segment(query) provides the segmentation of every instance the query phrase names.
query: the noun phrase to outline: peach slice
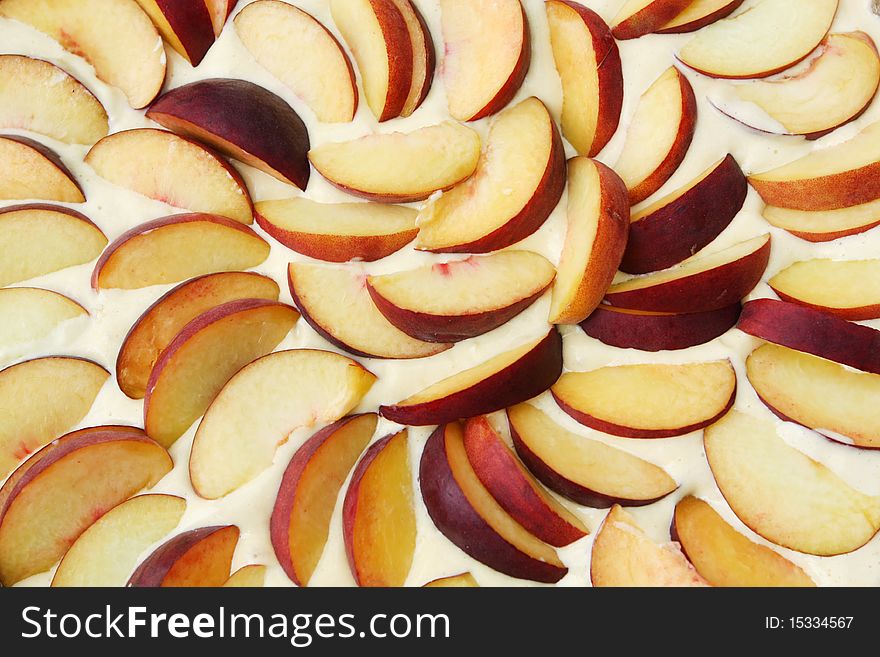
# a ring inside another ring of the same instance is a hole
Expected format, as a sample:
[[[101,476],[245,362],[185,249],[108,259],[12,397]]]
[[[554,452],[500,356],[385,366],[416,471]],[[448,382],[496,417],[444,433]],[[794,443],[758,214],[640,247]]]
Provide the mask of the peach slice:
[[[653,503],[677,489],[678,485],[662,468],[609,445],[567,431],[544,413],[530,404],[520,404],[506,410],[514,448],[531,472],[553,491],[580,504],[597,508],[606,508],[616,504],[628,506],[640,506]]]
[[[795,422],[813,429],[831,439],[858,447],[875,449],[880,448],[880,424],[872,401],[880,391],[880,375],[853,371],[839,364],[811,355],[776,345],[766,344],[755,350],[747,359],[746,368],[749,380],[761,400],[782,419]]]
[[[133,108],[142,108],[149,104],[158,93],[165,79],[166,57],[160,36],[150,19],[134,0],[24,0],[4,0],[0,5],[0,15],[26,23],[56,40],[66,50],[87,60],[95,69],[97,76],[106,83],[121,89]]]
[[[654,31],[661,34],[675,34],[691,32],[695,31],[728,16],[741,6],[744,0],[693,0],[686,8],[674,18],[666,23],[659,29]]]
[[[450,588],[473,587],[480,587],[476,580],[469,572],[436,579],[424,584],[422,588]]]
[[[222,586],[225,588],[262,588],[265,582],[266,566],[257,564],[251,564],[242,567],[233,573]]]
[[[460,252],[477,253],[499,250],[523,239],[538,230],[556,206],[565,187],[565,158],[562,143],[555,123],[543,103],[535,97],[531,97],[500,113],[492,122],[485,148],[473,177],[432,201],[420,211],[417,248],[438,252]]]
[[[353,195],[385,203],[411,202],[423,200],[438,190],[446,190],[466,179],[474,172],[480,159],[480,138],[476,132],[457,123],[448,121],[406,133],[371,134],[352,141],[323,144],[309,151],[309,159],[316,170],[333,185]]]
[[[593,587],[703,587],[709,585],[694,568],[674,543],[658,544],[649,538],[639,526],[633,517],[619,506],[615,505],[608,514],[594,542],[591,555],[590,577]]]
[[[621,59],[616,43],[608,26],[597,13],[580,4],[566,0],[548,0],[545,5],[550,28],[550,37],[556,68],[562,81],[563,101],[561,121],[562,133],[581,155],[592,157],[598,154],[610,140],[618,128],[623,100],[623,80]]]
[[[190,83],[167,92],[158,98],[147,111],[148,118],[177,133],[204,143],[225,155],[256,168],[286,183],[305,189],[309,179],[310,169],[307,155],[310,147],[307,128],[295,111],[279,96],[253,83],[238,79],[214,78]]]
[[[671,267],[690,257],[713,241],[731,222],[743,207],[748,191],[748,183],[733,155],[728,155],[682,187],[648,205],[633,212],[628,240],[621,265],[621,270],[633,274],[647,273]]]
[[[258,202],[254,205],[257,224],[270,235],[288,248],[313,258],[333,262],[345,262],[353,260],[374,261],[385,257],[399,250],[414,239],[418,231],[415,222],[418,211],[407,207],[373,203],[319,203],[302,197]]]
[[[688,495],[676,504],[672,528],[673,536],[681,545],[682,550],[702,576],[714,586],[729,587],[812,587],[816,586],[810,577],[798,566],[769,548],[751,541],[732,527],[706,501]]]
[[[532,252],[511,250],[484,256],[472,256],[464,260],[439,263],[397,273],[368,277],[367,284],[369,292],[379,311],[395,326],[414,338],[430,342],[456,342],[493,330],[521,312],[543,294],[553,281],[555,271],[551,263],[542,256]]]
[[[880,225],[880,199],[867,203],[834,210],[820,211],[804,211],[768,206],[763,209],[763,217],[772,225],[785,230],[801,239],[812,242],[825,242],[863,233]]]
[[[235,169],[220,157],[194,141],[163,130],[144,128],[122,131],[104,138],[92,147],[84,159],[98,175],[113,184],[173,206],[193,211],[222,215],[246,224],[252,223],[252,204],[244,181]]]
[[[41,204],[27,204],[0,208],[0,287],[92,261],[98,256],[107,243],[107,239],[101,230],[85,216],[66,207]]]
[[[400,587],[404,585],[410,570],[416,546],[417,532],[414,503],[413,480],[408,452],[408,434],[405,429],[372,444],[354,469],[344,499],[342,511],[343,533],[350,571],[358,585],[364,587]]]
[[[736,244],[728,248],[709,255],[698,255],[673,268],[639,277],[632,278],[612,286],[606,294],[606,302],[619,308],[654,312],[681,313],[704,312],[732,306],[750,293],[760,281],[769,261],[771,242],[769,233]]]
[[[691,4],[693,0],[626,0],[613,21],[613,33],[614,37],[621,40],[634,39],[658,30],[674,19]]]
[[[173,444],[208,407],[229,379],[246,364],[272,351],[284,338],[299,318],[299,314],[291,307],[277,302],[259,299],[241,299],[215,307],[188,323],[162,352],[151,373],[144,398],[144,419],[147,434],[166,446]]]
[[[84,531],[65,554],[54,575],[52,582],[52,587],[117,587],[124,586],[141,553],[160,540],[177,526],[186,508],[186,501],[180,497],[163,494],[147,494],[131,498],[110,510]]]
[[[846,261],[827,259],[813,259],[794,263],[769,280],[770,287],[784,300],[831,313],[845,319],[855,321],[880,318],[880,259]]]
[[[289,578],[299,586],[306,586],[318,564],[329,534],[330,523],[339,493],[349,474],[374,434],[378,418],[375,414],[362,414],[341,419],[316,433],[297,450],[284,473],[272,513],[270,524],[270,536],[276,557]]]
[[[586,372],[565,373],[551,389],[554,398],[562,409],[581,424],[602,432],[632,438],[662,438],[686,434],[706,427],[728,412],[734,401],[736,390],[736,375],[729,360],[676,365],[670,364],[649,364],[610,366]]]
[[[568,190],[567,227],[549,314],[549,321],[554,324],[575,324],[583,320],[596,309],[615,276],[627,243],[630,207],[626,185],[612,170],[599,162],[582,157],[576,157],[568,162]]]
[[[375,376],[355,361],[334,352],[306,349],[296,349],[269,354],[245,366],[229,379],[208,408],[194,438],[190,459],[190,476],[195,491],[204,498],[213,499],[222,497],[250,481],[271,465],[277,447],[286,442],[290,434],[299,429],[335,421],[349,412],[358,404],[376,380]]]
[[[745,525],[769,541],[796,551],[821,556],[829,556],[851,552],[866,544],[880,528],[880,498],[869,496],[853,488],[828,468],[788,444],[778,435],[775,423],[757,419],[738,412],[732,412],[718,423],[707,429],[704,435],[706,456],[720,490],[733,511]]]
[[[256,61],[293,91],[315,114],[320,122],[350,122],[354,118],[359,100],[354,71],[347,55],[337,40],[326,27],[309,14],[290,4],[276,0],[260,0],[244,7],[235,17],[234,24],[238,37]]]
[[[232,13],[238,1],[239,0],[204,0],[210,14],[214,31],[216,37],[219,37],[225,25],[228,18]]]
[[[547,390],[559,377],[562,371],[562,337],[554,327],[544,336],[498,355],[480,364],[446,378],[395,404],[380,406],[380,414],[397,423],[421,426],[442,423],[493,412],[530,399]]]
[[[141,7],[149,16],[166,42],[193,66],[198,66],[214,42],[215,38],[213,19],[205,1],[183,2],[176,0],[136,0]]]
[[[409,36],[413,55],[412,72],[412,80],[408,95],[400,114],[401,118],[409,116],[420,106],[427,96],[431,88],[435,71],[436,59],[435,48],[433,40],[424,18],[412,0],[392,0],[404,18]]]
[[[449,349],[451,344],[426,342],[411,337],[390,323],[374,304],[367,287],[367,275],[358,268],[352,267],[345,268],[297,263],[291,263],[288,269],[289,287],[295,304],[311,327],[329,342],[355,355],[366,357],[404,359],[428,357]]]
[[[472,0],[468,2],[453,0],[441,0],[440,4],[445,56],[443,62],[442,75],[447,95],[448,108],[452,117],[461,121],[475,121],[500,111],[513,99],[528,73],[531,57],[531,38],[527,16],[519,0]]]
[[[468,459],[461,426],[456,422],[439,426],[428,439],[421,457],[419,479],[423,499],[433,523],[451,541],[470,556],[498,571],[514,577],[549,583],[556,582],[568,572],[553,548],[530,533],[503,509],[481,482]]]
[[[88,316],[86,309],[71,299],[55,292],[38,288],[17,287],[0,289],[0,315],[4,320],[0,325],[0,349],[15,348],[21,344],[40,339],[48,335],[62,323],[72,319]]]
[[[401,115],[409,97],[413,79],[413,46],[406,21],[397,4],[390,0],[330,0],[330,10],[336,25],[353,54],[361,76],[366,102],[377,119],[382,122]]]
[[[61,558],[78,537],[107,511],[137,492],[154,484],[172,469],[172,460],[165,450],[138,430],[103,429],[96,427],[60,438],[32,456],[6,482],[0,492],[0,581],[5,586],[48,569]]]
[[[18,55],[0,55],[0,127],[22,129],[43,134],[63,142],[78,144],[92,144],[107,135],[109,128],[107,112],[99,101],[84,85],[60,68],[46,61]],[[4,2],[0,7],[0,16],[5,15],[10,3]]]
[[[92,285],[96,290],[109,288],[132,289],[177,282],[193,276],[220,271],[230,271],[257,266],[269,256],[270,246],[251,229],[237,222],[218,215],[193,213],[173,215],[141,224],[124,233],[106,248],[96,264],[92,277]]]
[[[11,135],[2,135],[0,139],[0,198],[7,200],[36,199],[72,203],[86,202],[83,192],[73,175],[54,151],[40,143],[27,138]]]
[[[625,182],[629,190],[631,204],[636,204],[644,200],[661,188],[675,172],[685,157],[692,141],[697,118],[697,104],[691,84],[683,74],[674,67],[669,67],[642,95],[630,123],[623,149],[614,169]]]
[[[763,0],[754,6],[734,17],[721,20],[699,31],[680,51],[678,57],[685,64],[706,75],[719,78],[754,78],[770,76],[792,66],[807,57],[822,41],[830,28],[838,7],[838,0]]]
[[[233,555],[237,544],[240,532],[235,525],[201,527],[179,534],[158,547],[134,572],[127,583],[128,587],[221,587],[229,579]]]
[[[92,361],[70,357],[45,357],[19,363],[0,371],[0,406],[3,410],[0,420],[0,478],[5,477],[22,459],[64,433],[84,418],[110,374],[105,369]]]

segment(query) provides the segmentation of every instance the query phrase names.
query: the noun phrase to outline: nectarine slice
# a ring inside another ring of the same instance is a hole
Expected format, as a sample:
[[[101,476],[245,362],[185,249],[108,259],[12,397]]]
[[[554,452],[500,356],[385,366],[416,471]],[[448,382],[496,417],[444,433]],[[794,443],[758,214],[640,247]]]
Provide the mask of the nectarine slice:
[[[88,316],[88,312],[80,304],[65,296],[45,289],[24,287],[0,288],[0,315],[4,320],[0,325],[0,349],[14,349],[25,343],[37,340],[47,336],[61,324],[69,320]]]
[[[469,572],[459,574],[436,579],[429,582],[423,585],[424,588],[451,588],[474,587],[480,587],[476,580]]]
[[[409,93],[400,114],[401,118],[409,116],[422,104],[430,90],[435,73],[436,57],[433,40],[429,29],[422,15],[416,5],[410,0],[392,0],[404,18],[409,36],[413,55],[412,70],[412,79]]]
[[[0,136],[0,198],[7,200],[36,199],[72,203],[81,203],[86,200],[82,191],[73,175],[54,151],[38,142],[27,138],[11,135]]]
[[[875,200],[870,202],[834,210],[816,211],[804,211],[768,206],[763,209],[763,217],[772,225],[785,230],[801,239],[812,242],[825,242],[863,233],[880,225],[880,200]]]
[[[880,259],[852,260],[812,259],[794,263],[769,280],[769,285],[782,299],[809,307],[827,311],[844,319],[856,321],[880,318]]]
[[[240,568],[232,574],[222,586],[225,588],[260,588],[264,586],[266,571],[266,566],[257,564],[250,564]]]
[[[614,26],[612,31],[615,38],[623,40],[637,38],[658,30],[681,13],[691,4],[693,0],[626,0],[613,21]]]
[[[214,23],[205,0],[190,2],[181,2],[177,0],[136,0],[143,10],[147,13],[166,42],[193,66],[198,66],[215,41]]]
[[[225,25],[228,18],[234,10],[238,0],[204,0],[211,16],[212,23],[216,37],[219,37]]]
[[[655,32],[663,34],[674,34],[692,32],[728,16],[741,6],[744,0],[693,0],[682,12],[666,23]]]
[[[240,533],[238,527],[232,525],[204,527],[179,534],[158,547],[135,571],[127,583],[128,587],[220,587],[229,579],[233,555]]]

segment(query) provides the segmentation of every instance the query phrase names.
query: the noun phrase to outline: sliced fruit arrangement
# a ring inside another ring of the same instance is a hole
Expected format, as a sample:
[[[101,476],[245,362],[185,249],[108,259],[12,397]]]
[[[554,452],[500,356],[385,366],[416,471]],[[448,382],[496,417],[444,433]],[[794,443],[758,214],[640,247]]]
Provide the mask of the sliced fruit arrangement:
[[[80,535],[67,551],[57,569],[52,580],[52,587],[119,587],[124,586],[140,555],[147,549],[159,541],[177,526],[186,508],[186,503],[183,498],[164,494],[147,494],[134,497],[111,509]]]
[[[213,19],[205,0],[198,0],[191,2],[183,2],[172,0],[135,0],[148,15],[166,42],[193,66],[198,66],[214,42],[215,36]]]
[[[412,68],[412,81],[406,101],[400,114],[401,118],[410,116],[423,102],[431,89],[435,72],[436,60],[435,48],[432,36],[422,15],[412,0],[392,0],[404,18],[409,36],[413,55]]]
[[[747,359],[746,368],[749,381],[762,401],[782,419],[796,422],[813,429],[831,439],[858,447],[875,449],[880,447],[880,425],[874,405],[880,390],[880,375],[854,371],[836,363],[815,356],[776,345],[768,344],[758,348]]]
[[[513,444],[517,453],[532,473],[553,491],[579,504],[596,508],[606,508],[616,504],[627,506],[640,506],[653,503],[677,489],[678,485],[662,468],[604,443],[571,433],[556,423],[547,415],[530,404],[520,404],[506,410]]]
[[[706,75],[721,78],[755,78],[766,77],[785,70],[807,57],[822,41],[830,28],[838,7],[838,0],[764,0],[736,16],[719,21],[699,31],[680,51],[678,57],[685,64]]]
[[[230,525],[199,528],[185,532],[174,537],[157,548],[139,565],[128,581],[127,586],[132,587],[218,587],[224,585],[229,578],[233,556],[240,532],[237,526]]]
[[[266,571],[266,566],[258,564],[251,564],[242,567],[230,575],[226,582],[222,586],[225,588],[260,588],[264,586]]]
[[[728,16],[741,6],[744,0],[694,0],[679,14],[655,32],[663,34],[674,34],[692,32]]]
[[[159,34],[150,19],[134,0],[16,0],[4,0],[0,5],[0,15],[26,23],[56,40],[66,50],[85,59],[94,67],[98,77],[108,84],[120,88],[133,108],[142,108],[149,104],[159,92],[165,78],[166,68],[166,56]]]
[[[429,588],[452,588],[475,587],[480,587],[476,580],[468,571],[460,574],[436,579],[427,583],[422,587]]]
[[[856,321],[880,318],[880,259],[858,260],[813,259],[794,263],[769,280],[770,287],[784,300],[831,313],[844,319]]]
[[[619,506],[614,506],[607,516],[593,544],[590,566],[590,578],[593,586],[612,587],[701,587],[709,585],[673,543],[659,544],[647,536],[632,516]]]
[[[31,575],[45,571],[60,559],[79,536],[107,511],[142,489],[150,487],[171,470],[172,462],[167,452],[138,429],[95,427],[64,436],[33,455],[10,476],[0,490],[0,583],[9,586]]]
[[[581,4],[567,0],[548,0],[545,5],[550,31],[550,37],[556,68],[562,81],[563,99],[561,126],[563,135],[581,155],[592,157],[598,154],[610,140],[618,128],[622,106],[624,88],[620,54],[609,27],[599,15]]]
[[[3,134],[0,138],[0,199],[9,200],[36,199],[72,203],[81,203],[85,201],[82,190],[73,175],[54,151],[36,141],[23,137]]]
[[[362,414],[341,419],[329,425],[312,436],[295,453],[283,475],[270,522],[270,536],[275,554],[281,566],[290,579],[299,586],[307,586],[323,552],[329,533],[331,519],[339,493],[350,472],[374,435],[378,419],[375,414]]]
[[[880,199],[870,202],[834,210],[818,211],[804,211],[768,206],[763,209],[763,217],[772,225],[785,230],[801,239],[812,242],[825,242],[863,233],[880,225]]]
[[[86,309],[72,299],[55,292],[39,288],[17,287],[0,289],[0,315],[4,320],[0,325],[0,349],[16,348],[23,344],[45,337],[65,321],[88,316]]]
[[[123,234],[105,249],[95,266],[92,276],[92,284],[95,289],[113,288],[130,289],[177,282],[194,276],[221,271],[230,271],[253,267],[263,262],[269,255],[270,246],[248,227],[222,216],[200,213],[171,215],[141,224]]]
[[[509,250],[483,256],[472,256],[466,259],[435,264],[397,273],[368,277],[367,282],[369,293],[380,312],[400,330],[417,339],[429,342],[456,342],[493,330],[521,312],[543,294],[551,284],[556,273],[551,263],[534,252]]]
[[[514,577],[544,582],[556,582],[567,573],[567,569],[551,546],[531,534],[508,514],[484,486],[469,462],[465,448],[462,427],[456,422],[439,426],[431,435],[422,453],[419,476],[422,497],[432,521],[445,536],[467,554],[496,570]]]
[[[26,204],[0,208],[0,287],[92,261],[98,257],[107,243],[107,239],[101,230],[90,220],[79,212],[65,207],[43,204]]]
[[[672,527],[673,538],[680,543],[681,549],[697,570],[711,585],[723,587],[814,587],[815,583],[802,569],[770,548],[752,541],[728,524],[706,501],[688,495],[676,504]]]
[[[474,0],[467,2],[452,0],[440,0],[440,4],[445,55],[442,71],[449,111],[452,117],[461,121],[474,121],[498,112],[512,100],[522,84],[529,69],[531,58],[531,37],[527,16],[519,0]]]
[[[745,525],[769,541],[796,551],[822,556],[842,554],[858,549],[872,538],[880,527],[880,498],[869,496],[853,488],[824,465],[810,458],[784,441],[777,433],[776,423],[759,419],[734,411],[705,431],[704,437],[706,456],[720,490],[733,511]]]
[[[521,240],[538,230],[556,206],[565,187],[565,159],[563,146],[556,125],[544,104],[538,98],[530,97],[500,113],[492,122],[484,151],[472,177],[431,202],[420,212],[418,220],[419,230],[417,248],[437,252],[484,252],[498,250]]]
[[[687,153],[693,137],[697,118],[697,104],[691,84],[683,74],[674,67],[669,67],[642,95],[629,125],[623,149],[614,169],[625,182],[629,190],[631,204],[636,204],[646,199],[662,187],[678,168]]]
[[[409,447],[407,430],[384,438],[371,445],[354,469],[343,503],[342,516],[344,541],[350,569],[358,586],[387,587],[400,587],[405,583],[411,567],[416,545],[417,531],[413,495],[413,480],[408,452]]]
[[[194,438],[190,459],[190,476],[195,491],[204,498],[215,499],[224,496],[256,477],[272,463],[277,447],[286,442],[290,434],[298,429],[335,421],[349,412],[358,404],[376,380],[374,375],[356,362],[342,355],[327,351],[300,349],[276,352],[257,359],[236,372],[223,387],[209,406]]]
[[[615,38],[622,40],[637,38],[658,30],[662,28],[670,21],[674,19],[691,4],[693,0],[626,0],[613,21],[613,34]]]
[[[246,224],[252,223],[252,204],[245,184],[240,175],[228,162],[196,142],[163,130],[144,128],[122,131],[104,138],[92,147],[84,160],[100,176],[109,182],[147,197],[187,210],[221,215]]]
[[[420,426],[444,423],[497,411],[535,397],[555,383],[562,371],[562,337],[554,326],[545,336],[500,354],[476,366],[448,377],[395,404],[380,406],[380,414],[397,423]]]
[[[640,274],[661,270],[676,265],[707,246],[729,225],[742,208],[748,192],[748,183],[733,155],[728,155],[682,187],[646,206],[635,210],[632,214],[628,240],[620,268],[627,273]]]
[[[108,134],[109,127],[107,112],[98,100],[84,85],[60,68],[46,61],[18,55],[2,54],[0,58],[0,127],[22,129],[42,134],[66,143],[92,144]],[[6,0],[0,4],[0,16],[5,16],[11,3]]]
[[[436,191],[448,189],[472,175],[480,159],[480,138],[476,132],[455,122],[446,121],[440,124],[418,129],[408,133],[371,134],[351,141],[323,144],[309,151],[309,159],[317,171],[333,185],[353,195],[385,203],[413,202],[426,199]]]

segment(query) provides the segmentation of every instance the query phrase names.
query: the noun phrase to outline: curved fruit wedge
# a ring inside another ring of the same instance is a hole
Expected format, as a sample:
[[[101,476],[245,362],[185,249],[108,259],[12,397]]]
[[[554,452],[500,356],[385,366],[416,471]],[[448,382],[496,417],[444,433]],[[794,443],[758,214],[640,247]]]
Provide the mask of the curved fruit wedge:
[[[562,340],[558,331],[553,327],[545,336],[500,354],[476,366],[448,377],[397,403],[379,407],[382,416],[399,423],[419,426],[443,423],[493,412],[530,399],[547,390],[560,376],[562,369]]]
[[[626,0],[613,21],[613,33],[614,37],[621,40],[634,39],[658,30],[676,17],[691,4],[693,0]]]
[[[479,585],[473,576],[468,572],[460,574],[436,579],[429,582],[423,585],[424,588],[450,588],[473,587],[479,587]]]
[[[299,318],[299,314],[291,307],[277,302],[257,299],[244,299],[227,303],[207,311],[186,325],[162,352],[150,375],[144,400],[144,420],[147,434],[164,445],[172,445],[208,407],[229,379],[245,365],[270,352],[281,342]]]
[[[852,371],[841,365],[807,354],[776,345],[762,345],[747,358],[747,374],[750,382],[762,401],[781,418],[804,425],[834,440],[859,447],[875,449],[880,447],[880,426],[873,400],[880,391],[880,375]]]
[[[280,200],[262,201],[255,204],[255,215],[258,225],[270,235],[288,248],[313,258],[331,262],[345,262],[353,260],[374,261],[385,257],[399,250],[414,239],[418,231],[415,221],[418,211],[407,207],[373,203],[320,203],[300,197]]]
[[[167,452],[137,429],[126,430],[95,428],[62,437],[31,457],[6,482],[0,492],[0,581],[5,586],[48,569],[62,557],[76,538],[107,511],[137,492],[154,484],[172,469],[172,461]]]
[[[398,273],[367,277],[367,284],[370,294],[378,309],[392,324],[412,337],[430,342],[455,342],[493,330],[521,312],[538,298],[552,283],[555,273],[552,263],[534,252],[510,250],[484,256],[472,256],[464,260],[440,263]]]
[[[698,255],[673,268],[627,280],[612,286],[608,291],[605,298],[610,305],[620,308],[656,312],[683,313],[710,311],[733,305],[749,294],[760,281],[769,261],[771,245],[770,235],[766,234],[740,243],[709,255]]]
[[[309,14],[290,4],[276,0],[260,0],[244,7],[235,17],[234,25],[239,38],[255,60],[293,91],[315,114],[320,122],[350,122],[354,117],[358,104],[358,92],[353,69],[347,55],[339,43],[326,27]]]
[[[331,343],[355,355],[366,357],[404,359],[428,357],[449,349],[452,345],[443,343],[428,343],[411,337],[397,328],[384,317],[371,298],[367,285],[367,275],[360,268],[352,267],[345,268],[297,263],[290,263],[288,270],[289,286],[294,302],[312,328]]]
[[[205,527],[188,531],[171,538],[156,549],[135,571],[127,583],[128,587],[220,587],[229,579],[233,555],[239,538],[239,528],[233,525]]]
[[[136,0],[141,7],[149,16],[166,42],[193,66],[198,66],[215,40],[214,23],[205,1],[183,2],[176,0]]]
[[[661,438],[682,435],[706,427],[728,412],[734,401],[736,390],[736,375],[730,362],[726,360],[679,365],[649,364],[604,367],[588,372],[571,372],[564,374],[551,389],[554,398],[562,409],[580,423],[599,431],[630,438]]]
[[[107,113],[102,105],[86,87],[62,69],[46,61],[18,55],[0,55],[0,127],[22,129],[43,134],[66,143],[91,144],[108,134],[109,127]],[[10,3],[4,2],[0,7],[0,16],[4,15]]]
[[[194,438],[190,460],[190,475],[194,489],[201,496],[210,499],[222,497],[256,477],[271,464],[277,447],[286,442],[290,434],[298,429],[335,421],[353,409],[368,391],[377,377],[350,358],[332,352],[305,349],[278,352],[259,358],[237,372],[224,386],[207,410]]]
[[[470,464],[464,445],[462,428],[457,422],[439,426],[428,439],[421,457],[419,480],[423,499],[430,517],[439,530],[451,541],[469,555],[494,569],[513,577],[551,583],[560,580],[568,571],[552,547],[535,537],[509,516],[483,485]]]
[[[193,211],[221,215],[245,224],[252,223],[252,204],[243,179],[229,163],[194,141],[163,130],[145,128],[122,131],[104,138],[92,147],[84,159],[98,174],[111,183],[173,206]]]
[[[742,4],[744,0],[693,0],[685,9],[674,18],[666,23],[655,32],[663,34],[674,34],[692,32],[728,16]]]
[[[519,0],[471,0],[465,3],[454,0],[441,0],[440,4],[445,56],[442,71],[447,97],[449,111],[453,118],[462,121],[474,121],[498,112],[511,101],[522,84],[529,69],[531,54],[530,28],[526,14]]]
[[[342,510],[343,534],[350,569],[358,586],[385,587],[399,587],[404,585],[410,570],[416,546],[417,530],[413,497],[413,480],[408,453],[408,433],[404,430],[384,438],[371,445],[355,468],[347,489]]]
[[[558,547],[563,547],[587,535],[588,531],[583,522],[545,491],[520,462],[493,427],[485,415],[467,420],[464,430],[464,446],[471,466],[484,486],[508,514],[528,531],[548,544]]]
[[[733,511],[745,525],[769,541],[796,551],[822,556],[829,556],[851,552],[868,542],[880,527],[880,499],[866,495],[854,489],[825,466],[790,446],[778,435],[776,423],[760,420],[738,412],[732,412],[720,422],[707,429],[704,436],[706,456],[720,490]]]
[[[92,277],[93,289],[109,288],[132,289],[177,282],[195,276],[215,272],[251,268],[261,263],[269,256],[270,246],[252,230],[244,225],[221,216],[199,213],[171,215],[141,224],[123,234],[107,247],[96,264]]]
[[[880,260],[851,260],[813,259],[794,263],[769,280],[770,287],[784,300],[831,313],[845,319],[855,321],[880,318]]]
[[[404,18],[409,36],[413,55],[412,66],[412,81],[406,101],[400,114],[401,118],[409,116],[422,104],[429,92],[434,78],[436,62],[435,46],[429,29],[421,13],[411,0],[392,0]]]
[[[160,540],[177,526],[186,508],[186,503],[183,498],[164,494],[147,494],[132,498],[111,509],[80,535],[67,552],[56,570],[52,582],[52,587],[119,587],[124,586],[140,555],[148,548]]]
[[[563,101],[561,121],[562,133],[581,155],[592,157],[598,154],[610,140],[618,128],[623,100],[623,80],[621,59],[616,43],[608,26],[600,16],[583,5],[567,0],[548,0],[545,5],[550,31],[550,37],[556,68],[562,81]]]
[[[529,236],[539,228],[557,205],[565,185],[565,163],[563,146],[555,123],[543,103],[535,97],[531,97],[499,114],[492,122],[485,147],[474,176],[428,204],[418,215],[419,232],[417,248],[437,252],[484,252],[502,249]]]
[[[707,246],[727,227],[742,208],[748,192],[748,183],[733,155],[727,155],[690,182],[653,203],[632,213],[629,235],[620,270],[633,274],[641,274],[661,270],[676,265]]]
[[[307,586],[323,552],[329,534],[330,522],[342,486],[375,432],[378,418],[375,414],[364,414],[344,418],[322,429],[302,444],[291,460],[282,478],[270,521],[270,536],[275,554],[281,566],[290,579],[299,586]]]
[[[411,202],[423,200],[438,190],[446,190],[469,177],[474,171],[480,158],[480,137],[475,131],[456,123],[448,121],[406,133],[371,134],[351,141],[324,144],[311,150],[308,157],[316,170],[333,185],[353,195],[385,203]]]
[[[239,0],[204,0],[211,16],[212,23],[216,37],[219,37],[225,25],[228,18],[232,13],[236,6]]]
[[[222,586],[225,588],[262,588],[265,582],[266,566],[257,564],[251,564],[240,568],[232,574]]]
[[[283,182],[305,189],[309,179],[310,169],[307,155],[310,147],[307,128],[295,111],[280,97],[258,85],[240,79],[214,78],[194,82],[168,91],[157,99],[145,114],[148,118],[177,133],[205,143],[223,154],[260,170]]]
[[[4,0],[0,5],[0,15],[27,23],[56,40],[68,51],[85,59],[94,67],[98,77],[105,82],[122,90],[133,108],[141,108],[149,104],[158,93],[165,79],[166,57],[159,34],[151,21],[134,0],[24,0]]]
[[[709,586],[673,543],[660,545],[651,540],[638,525],[633,517],[620,507],[615,505],[608,514],[594,542],[591,557],[590,576],[593,587],[701,587]]]
[[[636,204],[644,200],[661,188],[676,171],[686,155],[692,141],[697,118],[697,104],[691,84],[683,74],[674,67],[669,67],[642,95],[630,123],[623,149],[614,169],[625,182],[629,190],[631,204]]]
[[[549,313],[549,321],[554,324],[575,324],[583,320],[596,309],[615,277],[626,245],[629,228],[629,200],[625,184],[612,170],[599,162],[582,157],[576,157],[568,162],[568,193],[567,226],[563,250],[561,255]]]
[[[68,320],[88,316],[88,312],[72,299],[52,291],[38,288],[17,287],[0,289],[0,317],[5,318],[0,324],[0,349],[16,348],[21,344],[41,339],[49,334],[62,323]]]
[[[732,527],[707,503],[693,496],[687,496],[676,504],[672,528],[673,537],[681,544],[682,550],[700,574],[713,586],[728,587],[814,587],[815,583],[800,567],[765,546],[751,541]]]
[[[520,404],[506,410],[513,443],[517,453],[532,473],[552,490],[580,504],[597,508],[606,508],[616,504],[628,506],[640,506],[653,503],[677,489],[678,485],[662,468],[604,443],[571,433],[550,419],[545,413],[528,404]]]
[[[41,204],[27,204],[0,208],[0,287],[91,261],[98,257],[107,243],[107,239],[101,230],[85,216],[66,207]]]
[[[110,374],[95,362],[78,358],[58,356],[41,358],[22,362],[0,371],[0,478],[5,477],[22,459],[64,433],[84,418]]]
[[[81,203],[86,200],[82,191],[73,175],[54,151],[36,141],[23,137],[3,134],[0,138],[0,198],[7,200],[36,199],[70,203]]]
[[[734,17],[722,20],[701,30],[679,52],[679,59],[692,68],[711,77],[728,78],[754,78],[772,75],[790,67],[807,57],[822,41],[830,28],[838,6],[838,0],[763,0],[756,5]]]
[[[763,217],[772,225],[785,230],[801,239],[812,242],[825,242],[863,233],[880,225],[880,199],[868,203],[827,211],[804,211],[768,206],[763,209]]]

